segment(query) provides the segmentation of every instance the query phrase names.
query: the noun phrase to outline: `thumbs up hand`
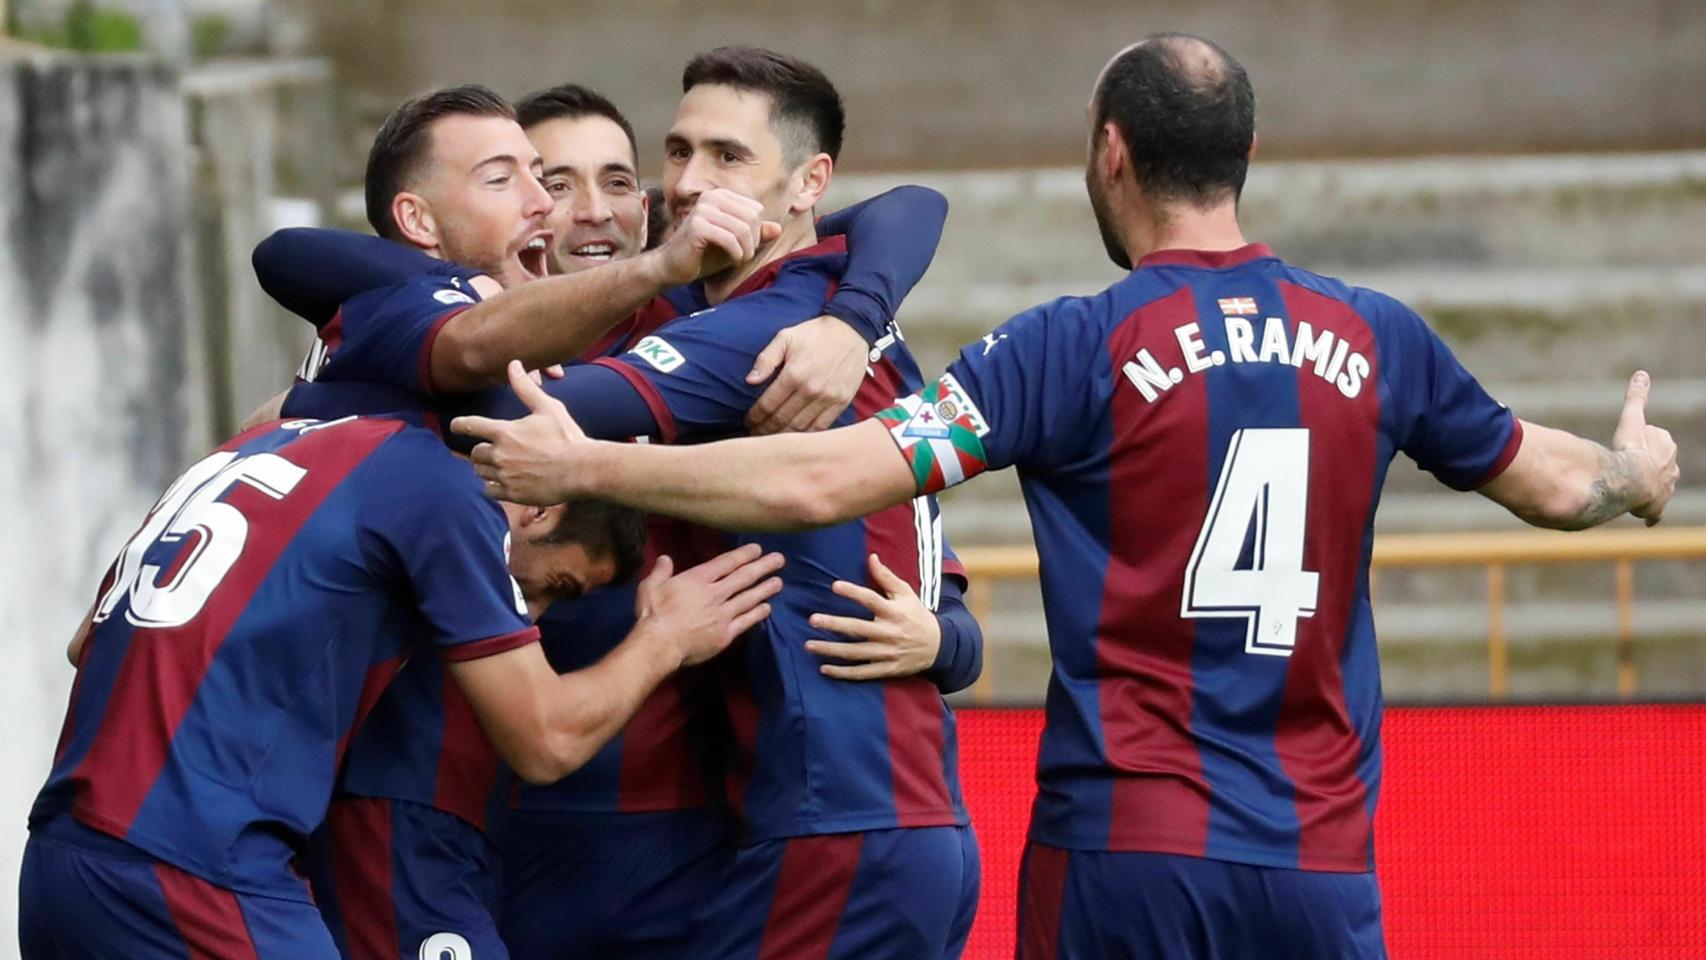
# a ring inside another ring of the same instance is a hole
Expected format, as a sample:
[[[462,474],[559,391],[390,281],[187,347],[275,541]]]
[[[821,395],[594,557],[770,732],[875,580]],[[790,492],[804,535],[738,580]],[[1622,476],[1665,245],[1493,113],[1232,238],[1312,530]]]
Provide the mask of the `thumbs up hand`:
[[[1668,431],[1648,424],[1646,420],[1646,406],[1652,383],[1646,371],[1637,371],[1631,379],[1626,391],[1625,401],[1612,441],[1612,450],[1629,454],[1640,470],[1640,478],[1645,494],[1642,499],[1630,507],[1631,514],[1644,520],[1649,527],[1657,524],[1680,479],[1676,443]]]

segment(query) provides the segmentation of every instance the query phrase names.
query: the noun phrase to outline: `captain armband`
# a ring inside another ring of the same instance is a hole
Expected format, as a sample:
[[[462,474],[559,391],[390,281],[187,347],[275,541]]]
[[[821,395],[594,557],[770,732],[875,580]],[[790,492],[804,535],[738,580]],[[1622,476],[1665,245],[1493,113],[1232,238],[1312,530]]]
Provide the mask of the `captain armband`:
[[[986,469],[988,461],[982,439],[990,430],[981,413],[952,374],[944,374],[938,381],[877,414],[912,469],[917,490],[920,495],[935,493],[964,481]]]

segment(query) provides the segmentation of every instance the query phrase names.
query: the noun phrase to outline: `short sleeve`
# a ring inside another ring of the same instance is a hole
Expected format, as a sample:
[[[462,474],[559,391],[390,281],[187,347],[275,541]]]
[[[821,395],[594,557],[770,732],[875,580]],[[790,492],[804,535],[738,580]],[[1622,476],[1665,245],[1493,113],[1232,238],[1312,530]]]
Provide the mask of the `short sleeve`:
[[[536,641],[539,632],[529,621],[524,599],[508,568],[510,528],[499,504],[486,498],[471,466],[448,452],[434,435],[422,429],[406,429],[387,441],[360,479],[366,491],[360,523],[375,562],[406,580],[435,646],[446,660],[468,660],[496,654]]]
[[[1094,329],[1086,302],[1069,298],[1027,310],[964,349],[940,380],[878,415],[913,468],[920,492],[936,492],[984,471],[1023,463],[1040,467],[1063,459],[1089,435],[1086,410],[1094,388],[1088,369],[1100,350],[1089,338]]]
[[[597,360],[596,364],[615,370],[641,394],[657,423],[660,436],[667,442],[722,435],[741,427],[747,413],[767,385],[745,382],[755,358],[781,330],[816,315],[828,286],[826,282],[814,289],[766,289],[666,324],[619,356]]]
[[[478,294],[459,277],[434,274],[415,276],[393,286],[354,297],[343,305],[336,320],[321,335],[330,356],[316,379],[331,381],[365,381],[385,383],[422,395],[432,394],[430,358],[432,346],[440,330],[452,317],[478,302]]]
[[[1492,398],[1420,316],[1395,301],[1385,300],[1381,304],[1394,349],[1382,350],[1390,401],[1395,411],[1396,445],[1420,466],[1454,489],[1473,490],[1495,478],[1513,459],[1521,443],[1521,423],[1508,408]]]

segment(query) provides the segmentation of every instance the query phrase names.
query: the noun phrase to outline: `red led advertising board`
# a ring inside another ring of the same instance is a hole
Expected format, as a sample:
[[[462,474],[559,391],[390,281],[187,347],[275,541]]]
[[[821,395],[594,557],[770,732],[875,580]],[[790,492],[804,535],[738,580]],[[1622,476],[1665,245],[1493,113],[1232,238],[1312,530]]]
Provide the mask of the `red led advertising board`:
[[[1387,710],[1384,729],[1385,775],[1376,822],[1376,857],[1384,895],[1386,937],[1393,960],[1572,960],[1706,958],[1706,705],[1402,708]],[[967,709],[960,711],[961,775],[983,855],[983,902],[966,956],[972,960],[1006,960],[1013,955],[1015,887],[1031,797],[1041,710]]]

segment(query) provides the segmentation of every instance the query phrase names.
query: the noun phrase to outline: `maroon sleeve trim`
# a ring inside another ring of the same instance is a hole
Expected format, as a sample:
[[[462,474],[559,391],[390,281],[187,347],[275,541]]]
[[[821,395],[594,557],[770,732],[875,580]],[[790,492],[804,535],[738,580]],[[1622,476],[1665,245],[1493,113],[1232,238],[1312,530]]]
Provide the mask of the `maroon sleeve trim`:
[[[437,393],[432,377],[431,355],[438,336],[447,322],[452,318],[468,309],[468,306],[459,306],[444,312],[434,321],[425,338],[419,359],[419,379],[423,392],[429,396]]]
[[[1478,489],[1493,481],[1507,469],[1516,456],[1522,444],[1523,436],[1522,421],[1512,412],[1512,431],[1503,450],[1494,463],[1470,489]]]
[[[677,426],[673,415],[654,385],[648,379],[628,365],[615,358],[604,357],[593,361],[594,365],[602,366],[616,371],[638,392],[650,411],[659,429],[660,437],[664,443],[675,443],[677,436]]]
[[[447,662],[461,662],[489,657],[523,647],[538,640],[540,635],[537,626],[531,625],[519,631],[468,643],[454,645],[440,648],[441,658]]]
[[[942,562],[942,571],[945,575],[956,576],[964,583],[969,584],[969,576],[965,565],[955,556],[944,556]]]

